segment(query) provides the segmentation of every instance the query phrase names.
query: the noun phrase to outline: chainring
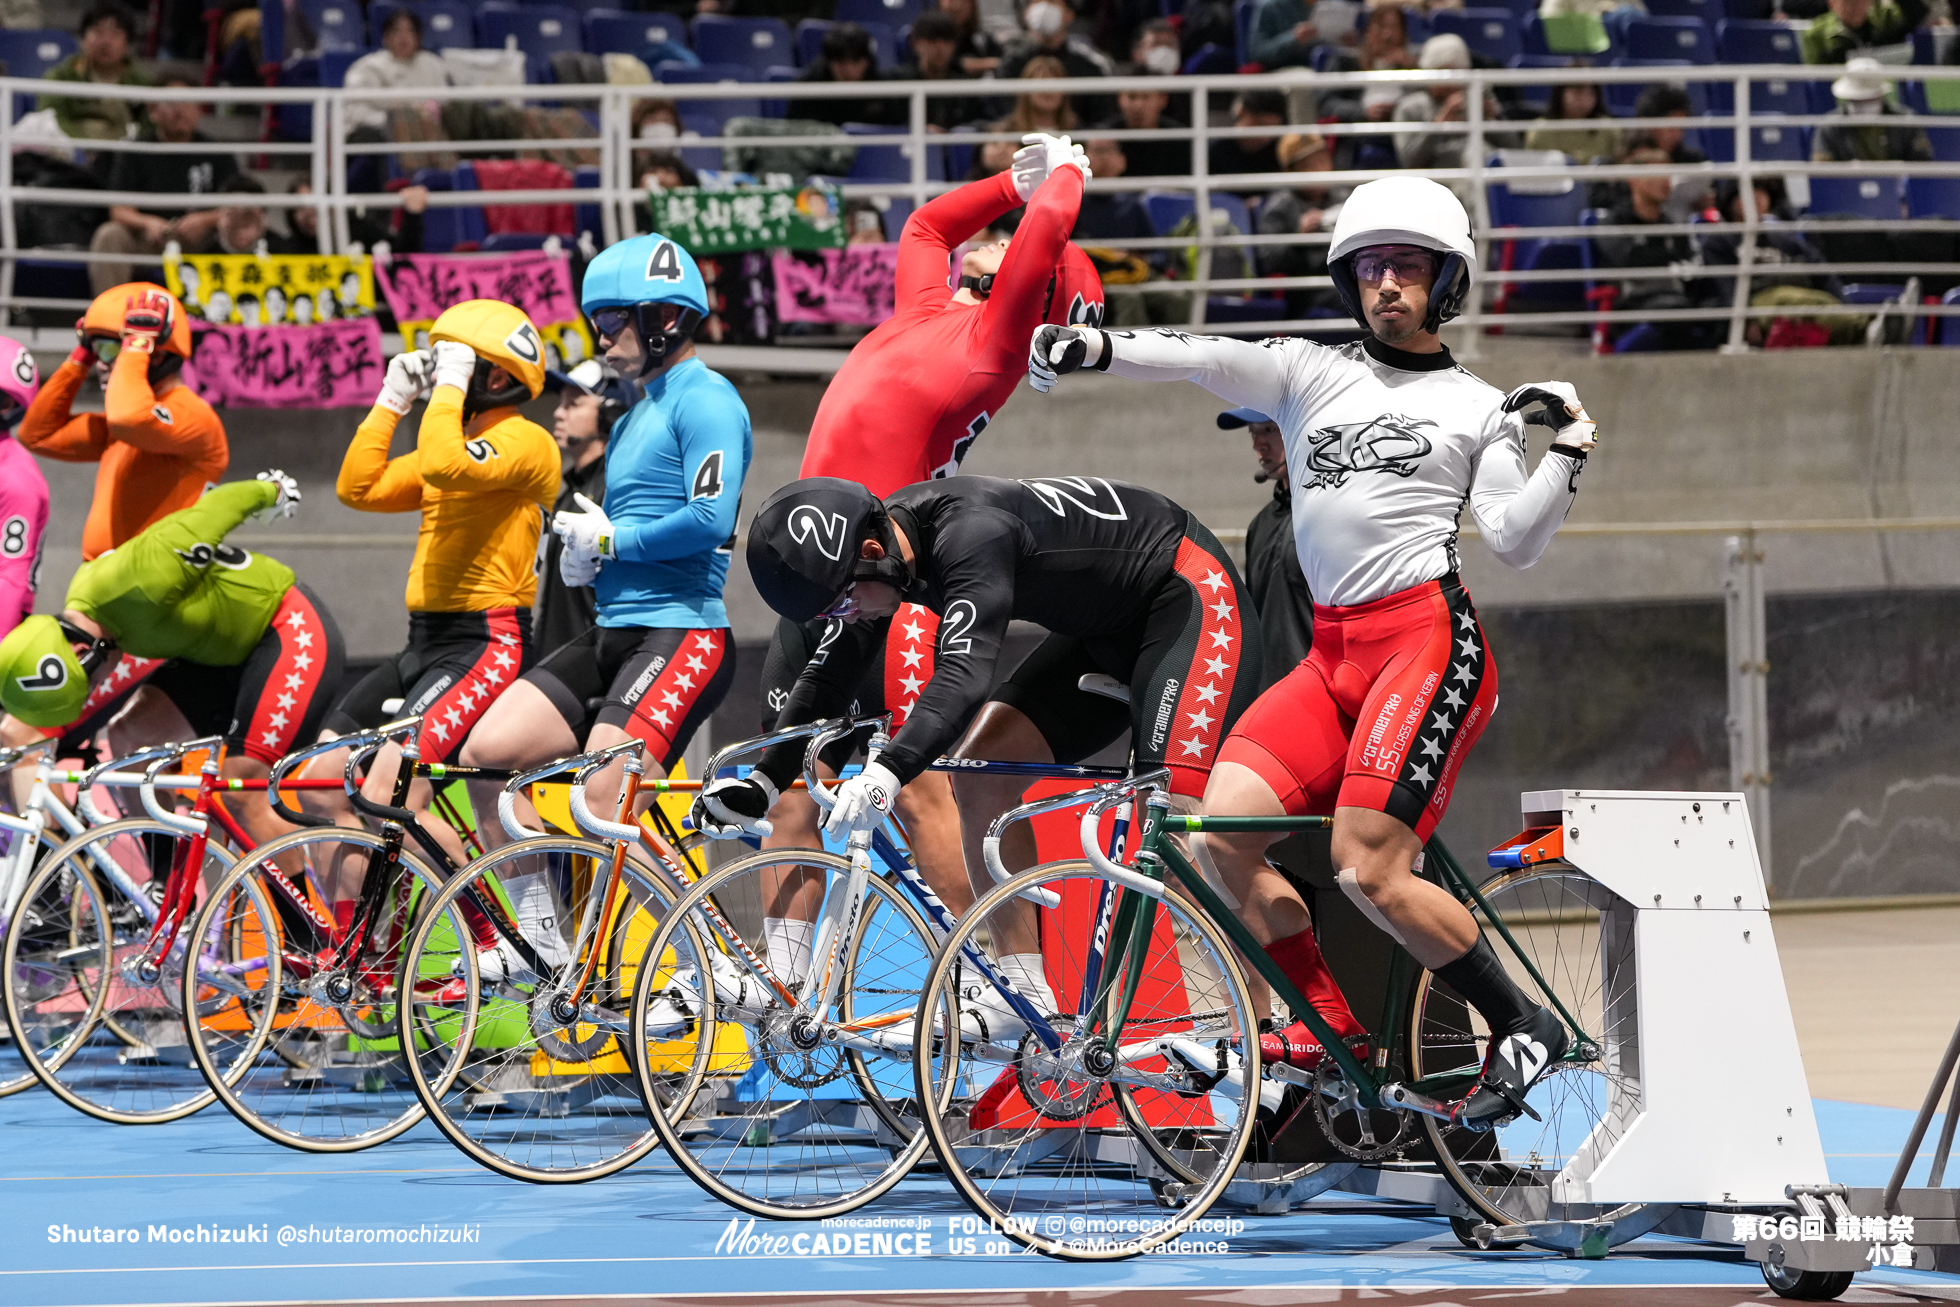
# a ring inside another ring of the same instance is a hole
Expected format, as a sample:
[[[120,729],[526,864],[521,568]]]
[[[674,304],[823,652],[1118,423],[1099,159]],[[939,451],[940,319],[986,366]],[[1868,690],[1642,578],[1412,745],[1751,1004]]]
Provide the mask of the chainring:
[[[1373,1114],[1368,1109],[1340,1104],[1324,1090],[1336,1082],[1345,1083],[1343,1077],[1322,1072],[1310,1094],[1314,1117],[1326,1141],[1340,1153],[1354,1160],[1368,1162],[1385,1160],[1403,1152],[1415,1135],[1415,1118],[1413,1112],[1393,1111],[1398,1126],[1392,1137],[1369,1144],[1363,1142],[1349,1143],[1335,1128],[1336,1118],[1356,1118],[1365,1126]],[[1359,1139],[1366,1140],[1366,1133],[1361,1129],[1355,1129]]]

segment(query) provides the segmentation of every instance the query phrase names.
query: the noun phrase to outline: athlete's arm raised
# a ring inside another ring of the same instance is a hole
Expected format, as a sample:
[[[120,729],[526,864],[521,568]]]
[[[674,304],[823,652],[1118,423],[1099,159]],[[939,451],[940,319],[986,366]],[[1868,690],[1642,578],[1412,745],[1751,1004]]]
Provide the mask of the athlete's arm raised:
[[[903,312],[923,302],[937,307],[947,300],[950,253],[986,226],[1024,202],[1016,188],[1012,173],[1005,171],[993,177],[974,182],[944,194],[917,209],[906,222],[901,234],[895,280],[896,310]]]
[[[981,313],[987,326],[983,335],[1004,357],[1011,358],[1020,349],[1020,342],[1044,320],[1049,290],[1079,213],[1085,179],[1081,166],[1072,160],[1053,169],[1035,192],[1007,250]]]
[[[1578,477],[1598,434],[1570,386],[1558,382],[1518,388],[1491,415],[1491,436],[1480,449],[1473,475],[1469,504],[1488,547],[1507,565],[1520,569],[1530,568],[1542,555],[1575,501]],[[1553,429],[1554,442],[1533,473],[1525,475],[1525,426],[1533,423]],[[1546,406],[1524,417],[1516,416],[1518,410],[1540,402]]]
[[[1277,415],[1284,397],[1287,360],[1283,341],[1276,339],[1256,343],[1214,336],[1195,336],[1179,330],[1105,331],[1095,328],[1043,326],[1034,331],[1029,360],[1031,382],[1037,390],[1048,391],[1059,375],[1087,368],[1145,381],[1191,380],[1231,404]]]
[[[521,417],[508,418],[467,439],[462,419],[463,392],[451,386],[438,387],[429,402],[417,435],[418,470],[422,481],[439,489],[458,491],[516,490],[547,506],[556,499],[560,472],[557,448],[542,430]]]
[[[390,460],[388,450],[401,416],[407,411],[408,400],[393,399],[386,388],[358,429],[344,456],[335,487],[338,500],[346,506],[363,511],[382,513],[415,511],[420,509],[423,484],[419,469],[419,449]],[[402,371],[402,356],[389,366],[391,381]],[[424,428],[428,423],[430,414],[424,413]]]
[[[706,403],[698,393],[686,405],[677,405],[673,420],[687,486],[687,501],[681,509],[651,520],[616,519],[612,523],[611,556],[626,562],[649,562],[685,557],[717,548],[733,537],[750,448],[749,415],[730,387],[725,402]]]
[[[108,437],[148,452],[190,458],[205,452],[215,439],[222,446],[222,429],[214,431],[203,405],[185,406],[183,410],[157,397],[147,376],[152,356],[150,350],[125,347],[115,360],[106,393],[105,409]],[[195,394],[180,382],[184,394]]]
[[[61,461],[94,462],[100,461],[109,440],[108,423],[102,414],[71,415],[72,401],[88,374],[92,355],[80,346],[48,378],[29,407],[16,434],[22,445],[36,454]]]

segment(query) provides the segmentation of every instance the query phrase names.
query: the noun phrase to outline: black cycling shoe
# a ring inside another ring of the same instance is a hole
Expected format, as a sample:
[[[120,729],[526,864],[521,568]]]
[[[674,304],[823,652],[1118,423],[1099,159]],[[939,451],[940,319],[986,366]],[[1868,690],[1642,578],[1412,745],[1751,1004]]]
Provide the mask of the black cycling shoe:
[[[1520,1026],[1502,1034],[1493,1033],[1479,1082],[1468,1095],[1451,1109],[1451,1124],[1474,1131],[1488,1131],[1523,1114],[1540,1119],[1525,1100],[1528,1090],[1563,1057],[1570,1040],[1561,1020],[1548,1009],[1540,1006]]]

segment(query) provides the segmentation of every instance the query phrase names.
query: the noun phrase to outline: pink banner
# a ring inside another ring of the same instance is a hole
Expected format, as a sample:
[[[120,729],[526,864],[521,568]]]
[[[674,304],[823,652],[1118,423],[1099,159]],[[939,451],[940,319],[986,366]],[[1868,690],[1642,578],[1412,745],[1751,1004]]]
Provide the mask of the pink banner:
[[[240,327],[192,322],[193,358],[184,368],[185,380],[215,407],[310,408],[370,406],[386,371],[380,329],[373,317],[303,326]]]
[[[899,247],[895,244],[858,244],[836,249],[775,252],[773,259],[778,321],[793,322],[877,325],[894,313],[896,265]]]
[[[375,280],[398,323],[427,323],[451,306],[472,299],[493,299],[521,308],[538,327],[577,320],[579,307],[572,294],[569,256],[533,250],[493,259],[422,254],[400,255],[375,266]]]

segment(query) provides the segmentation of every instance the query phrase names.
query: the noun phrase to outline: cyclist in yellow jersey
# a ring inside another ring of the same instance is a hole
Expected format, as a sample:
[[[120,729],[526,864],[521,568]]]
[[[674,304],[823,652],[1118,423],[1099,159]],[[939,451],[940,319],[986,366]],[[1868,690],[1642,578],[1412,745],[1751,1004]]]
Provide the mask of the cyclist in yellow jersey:
[[[327,716],[326,730],[340,735],[415,712],[425,715],[418,748],[423,761],[450,761],[482,711],[528,666],[539,538],[559,490],[560,455],[549,432],[520,415],[515,406],[540,394],[544,383],[541,339],[523,311],[498,301],[475,300],[454,306],[438,317],[430,333],[431,349],[401,354],[391,362],[382,391],[345,453],[336,488],[341,502],[359,510],[388,513],[420,511],[421,521],[405,594],[411,626],[407,647],[358,682]],[[425,393],[428,398],[413,450],[391,459],[387,453],[399,422]],[[395,753],[380,756],[368,780],[371,795],[383,798],[393,785]],[[429,786],[421,783],[410,800],[419,812],[429,803]],[[431,822],[431,829],[448,840],[448,826]],[[400,712],[390,714],[383,705],[402,699]]]

